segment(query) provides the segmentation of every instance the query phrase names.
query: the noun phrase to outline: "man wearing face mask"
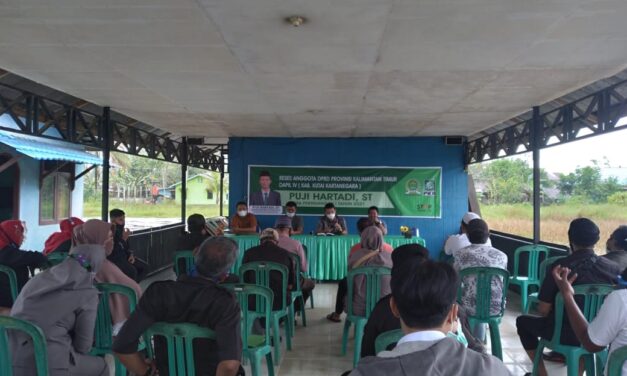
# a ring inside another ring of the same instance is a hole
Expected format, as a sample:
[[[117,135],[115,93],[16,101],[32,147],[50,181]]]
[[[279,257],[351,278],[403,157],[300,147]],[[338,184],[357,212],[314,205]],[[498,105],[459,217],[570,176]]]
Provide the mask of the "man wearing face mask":
[[[135,257],[130,249],[128,240],[132,232],[125,227],[125,212],[120,209],[114,209],[109,212],[111,222],[113,226],[114,244],[113,250],[109,256],[107,256],[108,260],[115,264],[120,270],[130,278],[138,282],[142,280],[147,269],[147,265],[145,261]]]
[[[285,207],[285,214],[277,219],[277,223],[284,217],[290,218],[291,224],[291,235],[297,235],[303,233],[304,222],[302,217],[296,214],[297,208],[297,204],[293,201],[288,201]]]
[[[257,219],[253,214],[248,212],[248,207],[246,203],[241,201],[236,204],[236,214],[231,217],[230,226],[231,232],[238,235],[253,234],[257,233]]]
[[[321,233],[325,234],[344,235],[348,233],[346,224],[345,220],[341,217],[336,215],[336,209],[333,203],[327,203],[324,208],[325,215],[321,217],[316,228],[316,233],[321,234]]]

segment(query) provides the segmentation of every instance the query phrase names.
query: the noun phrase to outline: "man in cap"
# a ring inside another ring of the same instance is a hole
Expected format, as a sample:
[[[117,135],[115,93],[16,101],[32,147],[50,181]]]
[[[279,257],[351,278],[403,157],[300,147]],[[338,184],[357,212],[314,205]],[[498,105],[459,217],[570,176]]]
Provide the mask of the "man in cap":
[[[245,252],[242,263],[244,264],[252,262],[272,262],[286,266],[288,271],[288,291],[295,285],[295,270],[289,252],[278,246],[279,238],[277,231],[271,228],[265,228],[260,235],[260,245],[249,249]],[[288,299],[284,294],[282,287],[282,277],[279,272],[270,272],[270,289],[274,292],[273,310],[277,310],[281,308],[282,304],[282,299]],[[244,276],[244,283],[255,283],[254,277],[251,273]]]
[[[537,309],[541,316],[523,315],[519,316],[516,321],[517,330],[523,347],[532,361],[533,361],[540,337],[546,339],[552,338],[554,327],[554,309],[555,299],[559,289],[554,278],[550,277],[552,270],[558,266],[570,269],[573,276],[576,272],[577,277],[573,284],[574,286],[582,284],[614,284],[620,272],[617,264],[605,258],[597,256],[594,251],[594,245],[599,241],[600,231],[596,224],[587,218],[579,218],[571,221],[568,233],[569,242],[572,254],[553,263],[547,270],[547,276],[542,283],[538,295],[539,303]],[[580,343],[568,321],[564,320],[561,332],[561,343],[565,345],[580,346]],[[547,375],[543,360],[540,359],[539,376]],[[577,302],[579,306],[582,302]]]
[[[480,216],[475,213],[471,212],[467,212],[463,217],[461,223],[460,230],[460,234],[457,234],[449,236],[444,245],[444,250],[447,255],[455,257],[455,255],[459,250],[471,245],[471,243],[468,239],[467,232],[467,227],[470,222],[475,219],[481,219]],[[489,238],[488,238],[485,244],[488,246],[491,246],[491,242]]]

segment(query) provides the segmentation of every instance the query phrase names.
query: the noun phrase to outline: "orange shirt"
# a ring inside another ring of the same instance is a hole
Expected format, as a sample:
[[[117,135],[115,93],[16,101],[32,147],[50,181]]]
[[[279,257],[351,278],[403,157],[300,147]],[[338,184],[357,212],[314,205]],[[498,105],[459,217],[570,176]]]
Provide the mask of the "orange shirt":
[[[249,213],[244,217],[240,217],[239,215],[235,214],[231,219],[230,227],[233,229],[233,228],[237,229],[242,228],[251,228],[256,229],[257,227],[257,222],[256,218],[253,214]]]

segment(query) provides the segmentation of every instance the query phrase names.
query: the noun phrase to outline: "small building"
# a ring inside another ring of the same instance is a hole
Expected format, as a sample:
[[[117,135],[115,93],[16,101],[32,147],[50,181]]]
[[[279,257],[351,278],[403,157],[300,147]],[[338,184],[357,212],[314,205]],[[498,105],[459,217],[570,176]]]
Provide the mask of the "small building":
[[[88,153],[83,146],[49,138],[37,137],[6,130],[0,130],[0,221],[11,219],[19,219],[26,223],[27,235],[22,248],[41,251],[45,241],[51,233],[59,231],[58,222],[71,216],[82,217],[83,211],[83,184],[81,178],[86,165],[99,165],[103,163],[98,156]],[[12,125],[4,116],[0,118],[0,124],[6,129]]]
[[[208,174],[199,174],[188,177],[187,182],[187,199],[186,201],[188,205],[212,205],[219,204],[220,199],[219,194],[220,183],[218,179]],[[181,192],[182,186],[181,181],[172,185],[168,188],[172,193],[177,204],[180,204],[181,200]],[[228,202],[226,194],[223,202]]]

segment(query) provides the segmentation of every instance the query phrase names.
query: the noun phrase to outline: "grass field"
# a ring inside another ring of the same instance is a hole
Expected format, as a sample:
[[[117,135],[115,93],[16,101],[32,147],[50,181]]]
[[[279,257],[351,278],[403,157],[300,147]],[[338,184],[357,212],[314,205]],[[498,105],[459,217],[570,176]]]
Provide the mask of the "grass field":
[[[125,202],[115,199],[111,199],[109,205],[110,208],[119,208],[124,210],[128,217],[139,218],[176,218],[181,216],[181,207],[173,201],[161,202],[155,205],[151,204],[130,202]],[[187,214],[199,213],[206,217],[210,217],[219,215],[219,205],[187,205],[186,210]],[[101,213],[101,201],[90,200],[84,203],[84,217],[88,218],[95,217],[99,217]],[[228,205],[224,205],[224,209],[225,217],[228,213]]]
[[[605,242],[609,236],[618,226],[627,224],[627,207],[608,204],[562,204],[558,205],[543,206],[541,210],[541,239],[552,243],[567,244],[567,233],[569,224],[572,219],[580,217],[587,217],[594,221],[599,227],[601,231],[601,240],[597,246],[597,251],[605,251]],[[513,205],[481,205],[481,211],[482,215],[492,229],[531,238],[533,234],[533,210],[531,204],[515,204]]]

